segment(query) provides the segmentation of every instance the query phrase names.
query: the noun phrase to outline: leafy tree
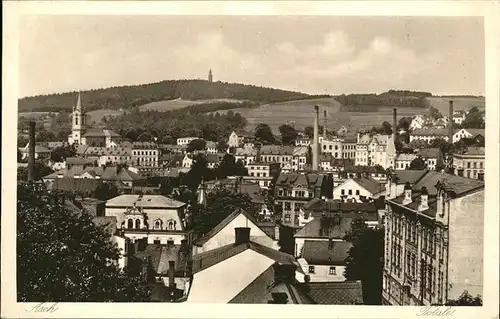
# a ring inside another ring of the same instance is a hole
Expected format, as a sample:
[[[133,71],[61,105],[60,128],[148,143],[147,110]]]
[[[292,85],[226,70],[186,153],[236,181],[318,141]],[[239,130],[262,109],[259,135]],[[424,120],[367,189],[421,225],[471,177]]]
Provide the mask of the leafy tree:
[[[444,139],[439,138],[437,139],[433,139],[429,144],[430,147],[433,148],[439,148],[443,154],[451,154],[449,153],[453,152],[453,145],[450,143],[444,140]]]
[[[248,172],[244,165],[242,161],[235,161],[234,155],[230,154],[225,154],[216,170],[217,178],[225,178],[228,176],[247,176]]]
[[[429,109],[429,114],[432,119],[436,120],[438,119],[443,118],[443,116],[438,109],[432,106],[430,106]]]
[[[164,196],[170,196],[173,190],[173,188],[172,181],[169,179],[165,179],[160,185],[160,194]]]
[[[50,155],[51,160],[55,162],[61,162],[65,161],[67,157],[72,157],[76,155],[76,151],[74,147],[70,146],[60,146],[62,147],[57,147],[53,149]]]
[[[44,130],[46,129],[42,126],[41,125],[36,134],[35,138],[37,142],[41,142],[52,141],[56,140],[56,137],[54,133],[50,131]]]
[[[260,123],[256,126],[255,131],[255,138],[260,142],[264,144],[271,144],[275,143],[275,139],[273,134],[269,126],[269,125]]]
[[[391,124],[389,122],[385,121],[382,124],[383,134],[389,135],[393,133]]]
[[[54,172],[50,167],[41,162],[35,162],[34,169],[34,180],[37,181],[42,179],[43,177],[48,175]],[[26,167],[18,167],[17,178],[18,176],[18,181],[27,181],[28,175],[28,168]]]
[[[188,145],[186,150],[187,152],[200,151],[204,150],[206,146],[206,141],[203,139],[197,139],[190,141],[190,143]]]
[[[137,141],[146,142],[151,142],[153,139],[153,134],[147,131],[142,133],[137,137]]]
[[[207,160],[203,154],[199,154],[194,157],[192,166],[183,179],[183,181],[188,188],[192,191],[195,192],[202,180],[208,173]]]
[[[425,162],[422,158],[418,157],[417,156],[410,164],[409,169],[412,170],[425,170],[427,167]]]
[[[176,141],[173,137],[169,135],[167,135],[163,136],[160,140],[160,143],[163,144],[175,144],[176,142]]]
[[[95,198],[99,199],[100,200],[106,201],[119,195],[119,191],[116,185],[112,183],[103,182],[97,186],[94,194]]]
[[[350,242],[354,245],[350,248],[346,262],[345,274],[346,280],[361,280],[363,288],[363,296],[364,304],[373,305],[381,305],[382,283],[384,243],[384,234],[382,229],[372,229],[368,228],[363,219],[354,219],[350,232],[343,239]]]
[[[482,306],[483,304],[482,299],[480,295],[473,297],[466,289],[458,299],[450,300],[449,300],[444,304],[447,306]]]
[[[408,131],[412,121],[413,120],[409,117],[401,117],[398,123],[398,129],[404,129],[402,130]]]
[[[60,198],[50,194],[44,189],[35,189],[31,183],[18,183],[17,197],[17,297],[19,302],[108,302],[131,301],[149,301],[151,290],[136,277],[127,277],[115,264],[119,257],[118,249],[103,226],[95,226],[90,215],[85,213],[77,214],[65,207]]]
[[[233,191],[225,189],[219,189],[214,192],[207,194],[207,204],[206,208],[198,208],[194,215],[194,220],[195,230],[202,234],[206,234],[223,220],[237,209],[239,208],[253,216],[255,216],[259,209],[258,205],[254,204],[249,196],[246,194],[237,193]]]
[[[226,152],[229,146],[228,146],[227,142],[223,139],[222,139],[218,141],[217,146],[217,150],[220,152]]]
[[[285,145],[293,145],[298,136],[298,134],[294,128],[292,126],[288,125],[281,125],[279,128],[282,138],[282,143]]]
[[[462,124],[463,129],[464,128],[476,128],[478,129],[485,128],[485,122],[483,119],[483,115],[479,110],[477,107],[473,107],[467,114]]]

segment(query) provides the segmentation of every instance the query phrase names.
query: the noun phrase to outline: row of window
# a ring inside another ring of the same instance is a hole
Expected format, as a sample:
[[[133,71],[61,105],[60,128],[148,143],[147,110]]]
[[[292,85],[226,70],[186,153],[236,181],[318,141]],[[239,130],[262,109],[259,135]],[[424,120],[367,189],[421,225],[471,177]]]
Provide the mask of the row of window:
[[[336,267],[332,266],[330,267],[329,268],[329,275],[337,275],[337,271]],[[315,266],[309,266],[308,272],[311,274],[315,274]]]
[[[348,189],[348,195],[352,195],[353,194],[353,190],[352,189]],[[341,195],[345,195],[345,191],[346,191],[345,189],[341,189]],[[358,197],[360,194],[360,190],[356,190],[355,193]]]
[[[154,150],[155,151],[140,151],[132,150],[132,155],[151,155],[156,156],[158,155],[158,151]]]
[[[250,176],[261,177],[267,177],[267,174],[265,172],[261,173],[258,172],[254,174],[254,172],[250,172]]]

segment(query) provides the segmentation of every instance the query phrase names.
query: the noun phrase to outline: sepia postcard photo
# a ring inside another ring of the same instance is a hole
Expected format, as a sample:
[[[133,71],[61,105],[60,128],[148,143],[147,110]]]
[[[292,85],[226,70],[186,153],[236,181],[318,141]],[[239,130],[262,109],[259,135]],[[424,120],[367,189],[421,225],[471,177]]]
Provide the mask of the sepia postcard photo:
[[[268,2],[6,2],[4,13],[2,164],[2,317],[38,317],[229,318],[336,318],[471,317],[498,318],[499,138],[500,9],[494,2]]]

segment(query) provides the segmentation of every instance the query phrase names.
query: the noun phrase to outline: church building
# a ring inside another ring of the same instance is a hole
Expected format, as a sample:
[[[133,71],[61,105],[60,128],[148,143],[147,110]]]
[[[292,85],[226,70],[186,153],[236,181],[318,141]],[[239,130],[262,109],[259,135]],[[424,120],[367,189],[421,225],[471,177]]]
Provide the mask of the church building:
[[[86,119],[87,112],[82,106],[80,93],[79,92],[76,106],[73,107],[72,118],[72,133],[69,135],[68,140],[69,144],[86,145],[100,147],[115,147],[122,141],[121,136],[117,133],[110,130],[95,128],[89,128]]]

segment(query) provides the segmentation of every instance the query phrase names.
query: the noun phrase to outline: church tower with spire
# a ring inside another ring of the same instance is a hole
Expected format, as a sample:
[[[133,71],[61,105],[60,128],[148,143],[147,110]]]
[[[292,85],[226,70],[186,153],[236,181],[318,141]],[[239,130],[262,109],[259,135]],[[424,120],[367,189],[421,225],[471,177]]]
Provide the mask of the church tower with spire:
[[[207,203],[206,200],[206,196],[204,180],[202,179],[197,191],[197,204],[203,207],[206,207]]]
[[[208,82],[211,83],[213,82],[213,74],[211,68],[209,71],[208,78]]]
[[[82,135],[84,134],[86,122],[85,124],[85,111],[82,107],[81,102],[81,96],[78,92],[78,97],[76,105],[73,107],[72,118],[72,132],[67,141],[71,144],[82,144]]]

